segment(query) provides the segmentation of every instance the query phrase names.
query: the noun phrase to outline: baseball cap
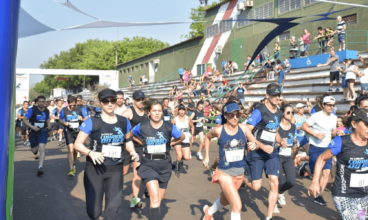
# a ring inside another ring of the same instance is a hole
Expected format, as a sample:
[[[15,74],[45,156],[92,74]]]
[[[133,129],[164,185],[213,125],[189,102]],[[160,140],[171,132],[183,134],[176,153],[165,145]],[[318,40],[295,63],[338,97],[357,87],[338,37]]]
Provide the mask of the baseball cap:
[[[144,98],[145,99],[146,98],[144,93],[142,91],[138,90],[134,92],[133,95],[133,99],[135,100],[139,100],[140,98]]]
[[[183,105],[179,105],[178,108],[178,110],[186,110],[186,107]]]
[[[110,89],[105,89],[101,91],[98,94],[99,101],[100,100],[104,98],[111,97],[115,97],[116,99],[116,92],[114,90]]]
[[[335,103],[335,98],[331,96],[326,96],[325,98],[324,96],[323,103]]]
[[[305,105],[301,103],[298,103],[296,106],[296,108],[303,108]]]
[[[237,110],[240,110],[239,105],[236,103],[235,102],[227,104],[224,108],[224,112],[226,113],[230,113]]]
[[[361,120],[365,122],[368,122],[368,113],[363,113],[359,114],[353,113],[352,116],[352,121],[359,120]]]

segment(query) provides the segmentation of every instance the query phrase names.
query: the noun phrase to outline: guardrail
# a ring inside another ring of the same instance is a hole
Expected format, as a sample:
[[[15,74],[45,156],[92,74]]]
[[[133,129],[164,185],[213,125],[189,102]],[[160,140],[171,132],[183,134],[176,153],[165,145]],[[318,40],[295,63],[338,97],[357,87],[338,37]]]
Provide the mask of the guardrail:
[[[173,72],[167,75],[163,78],[157,82],[153,85],[152,90],[147,92],[148,93],[152,95],[154,94],[156,89],[157,89],[157,87],[159,84],[164,83],[175,78],[175,76],[176,72]]]

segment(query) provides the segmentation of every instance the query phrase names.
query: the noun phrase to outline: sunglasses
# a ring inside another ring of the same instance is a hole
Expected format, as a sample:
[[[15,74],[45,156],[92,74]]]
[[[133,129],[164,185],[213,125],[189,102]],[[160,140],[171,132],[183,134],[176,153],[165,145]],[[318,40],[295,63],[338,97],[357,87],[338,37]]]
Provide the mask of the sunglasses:
[[[233,113],[229,113],[228,115],[229,119],[231,119],[235,117],[235,115],[238,119],[239,117],[240,119],[241,113],[239,112],[235,114]]]
[[[68,105],[71,107],[75,107],[77,105]]]
[[[291,115],[295,114],[291,111],[287,111],[286,114],[288,115],[293,114]]]
[[[102,99],[101,102],[106,105],[107,104],[111,103],[112,104],[116,104],[117,99],[115,98],[110,99],[106,98],[104,99]]]
[[[146,99],[142,98],[140,99],[135,99],[136,102],[142,102]]]

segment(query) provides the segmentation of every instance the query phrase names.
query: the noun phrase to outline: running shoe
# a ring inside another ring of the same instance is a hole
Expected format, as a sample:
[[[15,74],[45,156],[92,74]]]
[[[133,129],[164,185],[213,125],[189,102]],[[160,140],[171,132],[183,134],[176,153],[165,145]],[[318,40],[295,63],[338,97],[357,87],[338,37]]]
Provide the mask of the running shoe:
[[[29,139],[27,142],[27,146],[30,147],[31,145]]]
[[[332,88],[330,88],[326,91],[328,92],[332,92],[333,91]]]
[[[339,92],[340,91],[339,88],[336,88],[335,92]]]
[[[180,178],[180,171],[177,171],[175,174],[176,179],[177,178]]]
[[[136,208],[139,204],[140,202],[141,204],[141,199],[137,197],[134,197],[132,201],[131,202],[130,207],[132,208]]]
[[[39,156],[37,154],[34,158],[35,160],[39,159]]]
[[[192,159],[192,155],[190,153],[190,159]]]
[[[59,140],[58,146],[61,146],[62,144],[61,140],[60,142]]]
[[[274,213],[280,213],[280,212],[278,208],[276,203],[274,210],[273,214]]]
[[[146,198],[150,198],[149,193],[147,189],[146,188],[144,193]]]
[[[81,157],[80,152],[77,152],[77,158],[80,158]]]
[[[327,203],[323,198],[322,196],[316,196],[318,197],[314,199],[314,203],[315,203],[325,206],[327,205]]]
[[[213,215],[209,215],[208,212],[208,210],[211,208],[207,205],[206,204],[203,208],[204,214],[203,220],[213,220]]]
[[[302,165],[300,169],[299,168],[299,173],[301,177],[305,177],[304,176],[306,172],[306,171],[305,167],[310,164],[309,163],[308,161],[305,161]]]
[[[203,157],[200,151],[199,153],[198,151],[197,156],[199,160],[203,160]]]
[[[75,174],[73,170],[74,169],[71,169],[68,174],[68,176],[75,176]]]
[[[74,166],[73,169],[71,169],[73,172],[75,176],[76,173],[76,168]]]
[[[43,169],[42,171],[42,167],[39,167],[38,169],[37,176],[40,176],[44,174]]]
[[[280,205],[286,205],[286,203],[285,199],[284,194],[280,194],[279,196],[278,194],[278,201]]]
[[[24,142],[23,147],[27,147],[27,142]]]

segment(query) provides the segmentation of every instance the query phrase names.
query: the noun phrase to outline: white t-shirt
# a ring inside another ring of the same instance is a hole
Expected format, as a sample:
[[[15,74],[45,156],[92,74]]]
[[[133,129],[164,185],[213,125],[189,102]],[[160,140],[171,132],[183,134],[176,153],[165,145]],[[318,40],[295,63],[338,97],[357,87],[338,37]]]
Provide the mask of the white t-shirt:
[[[120,107],[118,110],[117,106],[114,111],[115,114],[120,115],[124,112],[127,108],[124,104],[121,109]]]
[[[363,74],[365,74],[361,77],[360,78],[360,82],[363,83],[368,83],[368,68],[366,68],[365,70],[364,68]]]
[[[319,112],[313,114],[306,120],[307,124],[311,126],[310,129],[316,133],[323,133],[325,134],[325,138],[321,140],[311,135],[309,140],[310,144],[311,144],[317,147],[323,148],[327,148],[329,144],[331,141],[331,135],[332,131],[336,129],[337,120],[337,116],[331,113],[330,116],[325,115],[323,111],[319,111]]]
[[[356,74],[353,72],[351,71],[354,70],[355,66],[356,65],[352,65],[348,67],[346,75],[346,80],[349,79],[354,79],[355,81],[356,77]]]
[[[233,65],[233,67],[234,69],[238,69],[238,64],[234,62]]]

